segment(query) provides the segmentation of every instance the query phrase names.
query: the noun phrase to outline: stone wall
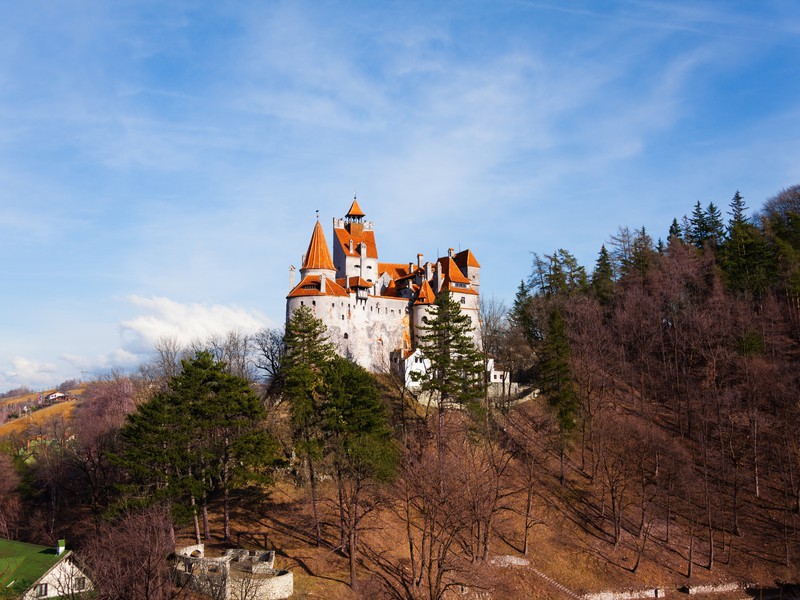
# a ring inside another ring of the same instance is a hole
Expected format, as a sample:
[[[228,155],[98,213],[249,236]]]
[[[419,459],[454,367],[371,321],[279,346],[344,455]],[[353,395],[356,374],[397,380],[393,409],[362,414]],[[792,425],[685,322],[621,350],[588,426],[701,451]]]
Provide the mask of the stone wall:
[[[290,571],[274,569],[275,551],[262,552],[233,549],[227,550],[224,556],[219,558],[205,558],[204,553],[204,546],[201,544],[177,549],[176,576],[179,584],[216,600],[278,600],[289,598],[293,593],[293,575]]]

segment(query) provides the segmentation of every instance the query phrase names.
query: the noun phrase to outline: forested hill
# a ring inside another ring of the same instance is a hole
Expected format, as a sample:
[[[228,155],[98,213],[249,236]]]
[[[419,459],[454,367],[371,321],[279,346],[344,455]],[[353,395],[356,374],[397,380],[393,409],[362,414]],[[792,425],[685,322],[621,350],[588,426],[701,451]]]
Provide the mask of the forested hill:
[[[174,544],[200,544],[217,553],[238,545],[278,550],[277,568],[293,570],[296,597],[426,599],[473,597],[548,599],[611,590],[678,587],[735,581],[775,586],[776,581],[798,583],[800,491],[800,185],[777,194],[752,217],[738,192],[726,209],[696,204],[687,217],[674,219],[666,240],[654,242],[645,230],[620,229],[600,251],[590,275],[566,249],[536,256],[511,308],[488,299],[481,305],[483,352],[472,344],[471,321],[448,293],[437,296],[416,340],[430,366],[419,377],[415,391],[395,371],[374,375],[335,353],[324,325],[307,305],[293,312],[285,330],[265,330],[250,338],[234,332],[184,347],[163,339],[137,374],[88,382],[74,409],[42,420],[22,416],[0,437],[0,536],[45,544],[64,538],[92,571],[99,598],[187,598],[171,576]],[[515,384],[492,395],[482,375],[489,358],[514,375]]]
[[[794,186],[769,199],[755,217],[747,217],[744,201],[737,191],[724,219],[718,206],[696,204],[689,217],[673,220],[666,242],[654,242],[645,230],[620,229],[602,249],[590,277],[567,250],[535,256],[531,275],[520,287],[507,329],[488,332],[493,351],[520,374],[531,363],[539,367],[526,375],[539,385],[557,417],[558,442],[565,450],[568,465],[589,478],[579,489],[593,499],[585,505],[585,520],[597,522],[608,501],[611,512],[608,533],[614,546],[630,526],[641,541],[655,527],[669,548],[671,523],[690,533],[691,548],[709,568],[733,550],[758,562],[791,566],[797,558],[800,498],[800,186]]]

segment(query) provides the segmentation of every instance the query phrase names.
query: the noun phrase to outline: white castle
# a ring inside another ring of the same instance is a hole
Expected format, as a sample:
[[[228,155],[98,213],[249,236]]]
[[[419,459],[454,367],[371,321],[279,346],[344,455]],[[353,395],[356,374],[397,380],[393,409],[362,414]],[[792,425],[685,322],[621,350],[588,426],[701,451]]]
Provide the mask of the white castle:
[[[479,296],[480,266],[470,249],[455,253],[453,249],[432,263],[423,261],[423,254],[416,254],[416,262],[400,263],[380,262],[372,222],[364,220],[365,215],[355,198],[344,218],[333,218],[333,255],[332,259],[319,219],[315,224],[307,252],[303,255],[299,283],[294,286],[294,266],[290,270],[290,292],[287,297],[287,322],[294,310],[301,306],[308,306],[327,327],[329,338],[339,353],[373,372],[393,370],[407,376],[410,371],[422,368],[423,359],[415,349],[423,318],[428,314],[438,294],[448,291],[473,322],[475,344],[480,347]]]

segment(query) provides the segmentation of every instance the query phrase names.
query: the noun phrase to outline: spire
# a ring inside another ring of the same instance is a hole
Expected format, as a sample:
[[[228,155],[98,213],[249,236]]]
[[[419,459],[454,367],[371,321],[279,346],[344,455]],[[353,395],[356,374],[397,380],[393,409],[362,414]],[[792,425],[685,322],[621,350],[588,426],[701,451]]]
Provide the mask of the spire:
[[[317,219],[307,251],[304,257],[303,264],[301,270],[303,272],[310,270],[325,270],[336,271],[327,245],[322,226]]]
[[[358,203],[355,194],[352,204],[346,215],[346,218],[351,219],[359,219],[364,218],[365,214],[360,207]]]
[[[435,303],[435,295],[430,285],[427,280],[423,280],[422,284],[419,291],[416,301],[415,300],[414,305],[427,304],[429,305]]]

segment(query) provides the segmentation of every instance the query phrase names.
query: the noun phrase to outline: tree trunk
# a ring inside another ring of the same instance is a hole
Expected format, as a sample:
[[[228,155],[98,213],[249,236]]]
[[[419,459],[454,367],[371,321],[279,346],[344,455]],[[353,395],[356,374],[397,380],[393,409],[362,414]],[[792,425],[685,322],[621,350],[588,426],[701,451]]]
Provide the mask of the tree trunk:
[[[195,498],[192,494],[190,501],[191,501],[194,528],[196,544],[200,545],[201,541],[201,536],[197,508]]]
[[[527,496],[526,509],[524,523],[523,556],[527,556],[529,548],[529,531],[531,527],[532,496],[533,494],[531,481],[528,485]]]
[[[310,456],[307,456],[307,466],[309,470],[309,478],[311,490],[313,515],[315,534],[315,541],[317,547],[321,546],[321,530],[318,512],[318,495],[316,475],[314,468],[313,461]]]

